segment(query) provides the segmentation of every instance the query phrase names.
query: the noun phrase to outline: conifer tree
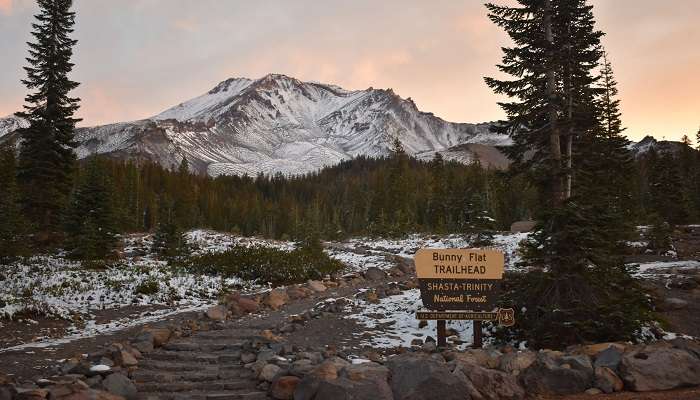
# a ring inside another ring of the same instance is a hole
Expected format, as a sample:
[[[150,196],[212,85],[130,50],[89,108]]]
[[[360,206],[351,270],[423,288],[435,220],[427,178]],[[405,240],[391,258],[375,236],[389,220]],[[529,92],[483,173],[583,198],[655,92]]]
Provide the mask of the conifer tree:
[[[62,213],[72,186],[71,180],[75,159],[74,126],[80,119],[72,117],[78,108],[79,99],[70,97],[69,93],[79,85],[68,77],[72,69],[72,47],[78,42],[70,38],[74,26],[75,13],[71,11],[72,0],[38,0],[40,11],[35,17],[38,22],[32,23],[34,40],[29,43],[28,67],[24,67],[28,77],[21,82],[31,91],[25,98],[25,110],[16,115],[28,120],[31,126],[20,131],[22,139],[18,176],[23,191],[23,204],[26,215],[42,234],[49,235],[59,227]]]
[[[187,240],[186,233],[178,223],[176,214],[177,202],[165,195],[159,198],[158,207],[159,215],[155,233],[153,238],[152,251],[167,261],[178,261],[189,255],[190,251]]]
[[[16,180],[16,156],[14,146],[10,141],[0,145],[0,189],[0,229],[0,264],[20,255],[26,250],[24,243],[26,238],[25,235],[27,233],[26,224],[20,210],[20,204],[19,191]]]
[[[510,135],[515,144],[506,152],[513,161],[512,171],[528,171],[544,206],[538,216],[538,229],[525,248],[524,262],[531,270],[508,294],[513,308],[526,310],[513,334],[536,346],[560,346],[580,341],[631,338],[646,314],[645,300],[622,264],[606,261],[612,250],[611,246],[599,246],[608,237],[602,234],[601,223],[612,224],[595,211],[608,197],[600,195],[595,202],[587,199],[593,177],[600,178],[605,168],[602,157],[587,159],[581,155],[593,155],[600,146],[600,108],[597,100],[601,95],[596,72],[602,53],[600,43],[602,32],[596,30],[591,6],[584,0],[517,0],[518,6],[510,7],[487,4],[490,19],[504,29],[515,45],[504,49],[503,63],[498,68],[513,77],[512,81],[486,78],[486,83],[497,93],[509,96],[512,100],[501,104],[508,118],[495,126],[493,130]],[[621,300],[619,285],[629,286],[630,298]],[[635,305],[633,313],[620,320],[620,315],[630,303]],[[616,124],[613,107],[608,109],[611,124]]]
[[[112,200],[113,192],[109,173],[97,157],[93,157],[87,163],[77,187],[72,196],[65,223],[66,239],[66,247],[72,257],[85,260],[102,260],[111,256],[116,246],[117,236],[116,223]]]

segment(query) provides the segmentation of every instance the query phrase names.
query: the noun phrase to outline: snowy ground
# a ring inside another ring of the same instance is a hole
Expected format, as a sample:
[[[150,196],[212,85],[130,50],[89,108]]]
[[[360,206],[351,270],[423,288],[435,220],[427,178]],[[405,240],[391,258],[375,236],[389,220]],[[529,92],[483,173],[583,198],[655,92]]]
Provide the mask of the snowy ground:
[[[89,270],[79,262],[67,260],[59,254],[37,256],[4,266],[0,279],[0,328],[3,318],[11,318],[25,314],[24,319],[32,324],[31,315],[28,319],[25,312],[35,313],[51,318],[65,319],[74,323],[66,333],[66,340],[88,337],[136,325],[152,319],[175,313],[203,309],[215,303],[224,285],[230,287],[235,285],[253,291],[261,288],[232,278],[222,281],[219,277],[195,274],[172,269],[149,252],[153,236],[136,234],[124,237],[122,259],[101,270]],[[460,235],[438,236],[412,235],[404,239],[376,239],[360,238],[329,244],[328,254],[345,263],[349,272],[361,271],[373,266],[388,268],[394,265],[393,255],[411,258],[419,248],[469,247],[469,243]],[[188,233],[188,238],[195,254],[224,251],[236,245],[255,246],[268,246],[287,250],[294,249],[295,243],[244,237],[205,230],[195,230]],[[143,317],[117,320],[102,324],[95,323],[95,311],[117,309],[127,306],[158,306],[162,308]],[[504,250],[509,268],[518,260],[516,249],[519,241],[525,238],[526,234],[503,234],[494,236],[494,245]],[[414,305],[420,304],[417,298],[408,297],[395,307],[409,306],[406,302],[413,301]],[[40,337],[38,345],[45,339]]]
[[[436,328],[436,321],[427,321],[427,325],[419,328],[419,322],[416,318],[416,311],[422,308],[419,289],[406,290],[401,294],[384,298],[374,305],[358,298],[347,309],[350,318],[355,320],[366,328],[365,332],[360,335],[365,338],[362,344],[376,348],[393,348],[401,346],[410,346],[413,339],[419,339],[423,340],[428,336],[435,338]],[[464,349],[473,341],[472,321],[449,321],[447,327],[455,330],[458,335],[448,338],[448,342],[458,338],[461,343],[457,346]]]

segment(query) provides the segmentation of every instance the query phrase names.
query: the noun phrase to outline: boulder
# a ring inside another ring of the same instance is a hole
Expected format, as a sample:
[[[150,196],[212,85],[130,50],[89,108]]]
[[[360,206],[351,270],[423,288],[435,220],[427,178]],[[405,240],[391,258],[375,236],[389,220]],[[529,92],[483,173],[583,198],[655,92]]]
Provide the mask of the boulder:
[[[338,372],[336,364],[331,361],[324,362],[313,370],[312,375],[317,378],[323,380],[335,380],[338,376]]]
[[[387,275],[384,271],[376,267],[369,267],[364,273],[364,277],[369,281],[377,281],[385,279]]]
[[[307,283],[308,288],[315,292],[319,293],[324,292],[328,289],[327,288],[323,283],[319,281],[309,280]]]
[[[142,353],[148,353],[154,350],[155,345],[155,341],[154,334],[148,331],[142,331],[136,336],[132,342],[132,346],[137,349]]]
[[[470,349],[462,353],[455,354],[455,359],[459,361],[480,366],[486,368],[494,369],[499,367],[502,354],[498,351],[490,349]]]
[[[407,353],[390,358],[386,364],[391,372],[390,385],[395,400],[435,399],[446,400],[465,400],[468,396],[468,385],[464,380],[452,374],[450,370],[445,363],[429,357]]]
[[[206,312],[206,315],[209,319],[217,321],[222,321],[226,320],[228,309],[225,305],[218,305],[209,308]]]
[[[691,354],[700,359],[700,341],[696,339],[682,338],[677,338],[669,341],[669,342],[674,348],[681,349],[687,351]]]
[[[172,331],[167,328],[145,328],[143,332],[146,332],[151,334],[153,338],[153,343],[154,347],[161,347],[170,340],[170,338],[172,335]]]
[[[259,375],[259,379],[269,382],[273,382],[277,374],[281,372],[281,368],[274,364],[266,364],[261,370]]]
[[[245,313],[253,313],[257,312],[259,307],[259,303],[258,302],[254,300],[249,298],[242,297],[238,299],[237,303],[239,308]]]
[[[108,376],[102,381],[102,385],[105,391],[118,396],[121,396],[128,400],[137,399],[137,389],[133,382],[126,376],[120,373],[115,373]]]
[[[611,347],[613,347],[621,353],[625,351],[626,347],[624,344],[609,342],[604,343],[594,344],[583,346],[580,351],[590,357],[595,357],[601,352]]]
[[[471,392],[474,397],[487,400],[520,400],[525,398],[525,391],[518,383],[516,377],[510,374],[496,370],[483,368],[479,366],[471,364],[459,362],[453,373],[458,377],[460,373],[470,382],[472,387]],[[478,396],[474,393],[474,389],[478,392]]]
[[[608,347],[607,349],[602,351],[596,355],[594,365],[594,367],[605,367],[609,368],[614,371],[617,371],[622,358],[622,352],[618,349],[614,347]]]
[[[274,310],[278,310],[282,306],[286,304],[289,300],[286,290],[282,288],[276,288],[268,292],[264,298],[263,303],[268,306]]]
[[[270,389],[270,394],[274,399],[281,400],[289,400],[293,399],[294,392],[296,388],[300,381],[300,378],[293,376],[282,376],[275,380],[272,385]]]
[[[128,368],[130,367],[134,367],[138,365],[138,361],[131,352],[125,350],[121,350],[114,353],[113,358],[116,365]]]
[[[293,286],[288,288],[287,289],[287,293],[290,299],[297,300],[307,298],[310,294],[310,289],[298,286]]]
[[[700,385],[700,360],[689,352],[682,349],[656,346],[646,346],[646,347],[624,354],[620,366],[620,376],[631,391],[645,391],[668,390],[688,386]]]
[[[624,386],[623,382],[612,369],[604,366],[600,366],[595,368],[595,387],[599,389],[605,393],[610,393],[617,392],[622,390]]]
[[[520,374],[520,381],[523,387],[527,388],[529,393],[541,395],[564,395],[582,393],[593,385],[591,374],[584,369],[579,369],[570,364],[566,364],[563,366],[558,365],[550,356],[545,353],[540,353],[532,364]]]
[[[499,360],[499,364],[498,369],[504,372],[514,375],[518,375],[522,371],[529,367],[535,360],[537,356],[533,351],[524,351],[522,352],[511,352],[503,355]]]
[[[511,223],[510,231],[513,233],[519,233],[528,232],[532,231],[535,227],[537,222],[533,221],[517,221],[512,224]]]

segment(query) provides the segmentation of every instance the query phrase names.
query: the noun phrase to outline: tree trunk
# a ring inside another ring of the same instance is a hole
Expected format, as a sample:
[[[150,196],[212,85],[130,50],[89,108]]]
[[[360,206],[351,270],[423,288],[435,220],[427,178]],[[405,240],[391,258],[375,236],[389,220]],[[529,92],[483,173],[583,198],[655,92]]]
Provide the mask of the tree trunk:
[[[552,11],[551,0],[545,0],[544,19],[543,21],[546,39],[548,43],[549,48],[547,52],[547,62],[549,63],[546,74],[547,79],[546,92],[548,99],[548,114],[550,129],[550,154],[552,166],[552,202],[555,207],[562,203],[563,189],[563,185],[561,173],[561,162],[562,156],[561,151],[560,130],[556,106],[555,107],[556,97],[556,79],[554,67],[552,15]]]

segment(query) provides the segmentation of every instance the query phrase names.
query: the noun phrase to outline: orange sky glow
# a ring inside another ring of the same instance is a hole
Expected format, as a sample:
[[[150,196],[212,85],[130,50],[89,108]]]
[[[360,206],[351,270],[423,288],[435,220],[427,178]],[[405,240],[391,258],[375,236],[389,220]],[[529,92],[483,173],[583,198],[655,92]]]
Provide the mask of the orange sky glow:
[[[83,84],[75,92],[82,100],[80,115],[85,126],[145,118],[205,92],[227,77],[258,78],[273,71],[302,79],[336,84],[348,89],[390,88],[403,97],[411,97],[419,108],[451,121],[476,122],[496,120],[504,116],[495,102],[502,100],[487,88],[482,77],[497,75],[495,64],[501,60],[500,46],[509,45],[506,35],[488,20],[482,2],[473,0],[356,0],[352,1],[272,0],[263,2],[202,0],[75,0],[77,16],[74,78]],[[693,138],[700,127],[700,39],[700,0],[676,0],[671,3],[648,0],[592,0],[599,28],[607,33],[603,41],[614,65],[622,102],[623,119],[629,138],[639,140],[646,134],[677,141],[684,133]],[[25,90],[20,83],[32,15],[37,9],[31,0],[0,0],[0,51],[3,55],[0,78],[0,117],[21,109]],[[503,4],[513,0],[494,1]]]

